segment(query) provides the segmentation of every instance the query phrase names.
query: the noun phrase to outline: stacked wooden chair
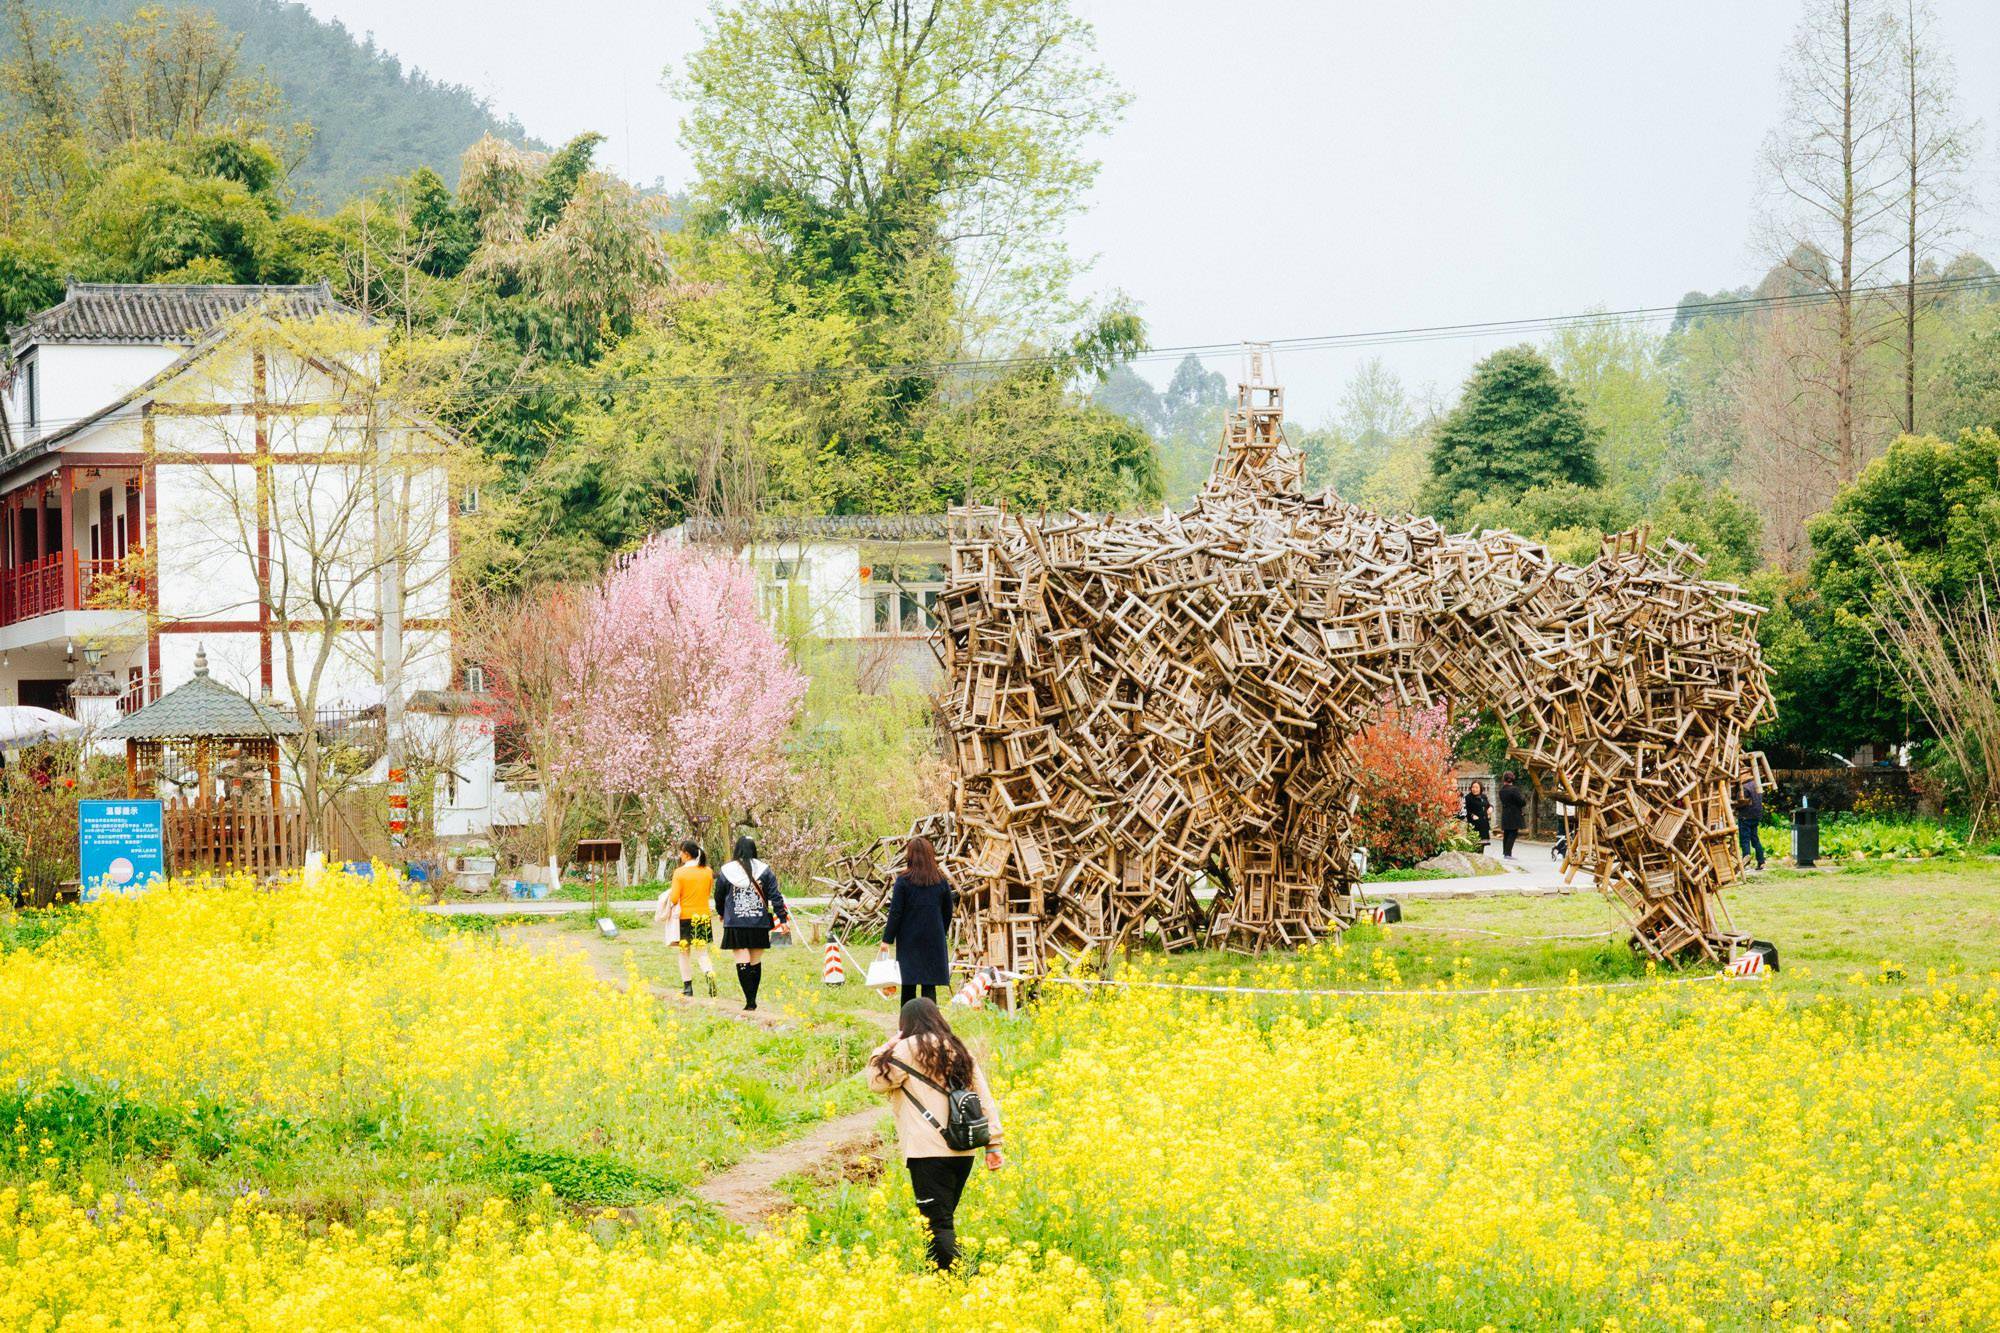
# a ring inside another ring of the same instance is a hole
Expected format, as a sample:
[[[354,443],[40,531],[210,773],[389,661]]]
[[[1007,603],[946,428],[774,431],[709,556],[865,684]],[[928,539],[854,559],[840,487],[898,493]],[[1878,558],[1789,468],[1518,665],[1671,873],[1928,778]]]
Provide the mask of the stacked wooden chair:
[[[1717,895],[1740,874],[1730,797],[1749,727],[1770,706],[1751,606],[1736,587],[1704,580],[1697,553],[1639,530],[1606,539],[1596,562],[1574,568],[1510,532],[1450,535],[1431,519],[1390,520],[1326,494],[1304,495],[1301,456],[1283,440],[1281,390],[1255,382],[1240,388],[1209,483],[1187,510],[1142,518],[1070,513],[1033,519],[978,505],[952,511],[950,577],[938,603],[946,678],[942,718],[955,779],[950,817],[926,824],[960,892],[958,951],[968,961],[1034,974],[1057,959],[1082,960],[1148,930],[1168,948],[1214,946],[1247,951],[1299,946],[1341,929],[1355,916],[1354,735],[1387,705],[1422,706],[1440,694],[1458,709],[1494,708],[1520,765],[1579,809],[1567,861],[1623,908],[1639,946],[1659,959],[1726,958],[1746,940],[1731,930]],[[851,926],[878,919],[897,851],[885,843],[837,876],[836,913]],[[1204,880],[1217,890],[1205,909],[1194,892]]]

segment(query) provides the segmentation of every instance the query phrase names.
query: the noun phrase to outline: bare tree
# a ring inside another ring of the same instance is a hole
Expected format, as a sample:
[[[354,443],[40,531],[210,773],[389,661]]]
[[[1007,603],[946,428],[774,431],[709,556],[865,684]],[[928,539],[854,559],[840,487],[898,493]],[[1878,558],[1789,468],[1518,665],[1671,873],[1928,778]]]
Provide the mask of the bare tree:
[[[1801,569],[1807,556],[1806,522],[1829,505],[1838,490],[1838,399],[1827,390],[1833,378],[1834,312],[1824,305],[1775,310],[1762,315],[1730,371],[1728,381],[1741,436],[1734,463],[1737,485],[1764,518],[1765,554],[1783,570]]]
[[[1974,836],[2000,823],[2000,563],[1992,563],[1971,597],[1954,604],[1917,588],[1900,564],[1866,548],[1886,591],[1872,600],[1871,632],[1902,685],[1920,709],[1966,784]]]
[[[1863,290],[1895,252],[1887,237],[1897,202],[1895,145],[1900,116],[1894,81],[1897,33],[1891,15],[1867,0],[1809,0],[1785,69],[1786,116],[1767,142],[1763,157],[1775,200],[1766,224],[1773,253],[1810,296],[1824,300],[1833,309],[1830,390],[1835,404],[1831,458],[1838,484],[1852,482],[1865,462],[1856,422],[1864,350],[1881,335],[1862,310]]]
[[[461,652],[485,669],[496,731],[496,750],[516,749],[530,773],[539,803],[542,843],[552,887],[558,882],[563,836],[575,805],[596,793],[591,766],[580,761],[581,721],[598,692],[602,662],[591,641],[596,626],[594,589],[558,584],[515,597],[483,597],[462,602],[456,622]]]
[[[1916,408],[1919,270],[1954,232],[1963,195],[1962,176],[1970,154],[1972,129],[1956,117],[1955,72],[1948,53],[1934,37],[1935,20],[1927,0],[1904,0],[1898,22],[1896,50],[1901,104],[1897,139],[1903,178],[1899,201],[1906,267],[1903,301],[1903,387],[1900,426],[1905,433],[1916,432]]]
[[[389,346],[385,329],[344,315],[292,319],[264,306],[237,319],[203,358],[154,406],[155,454],[164,493],[176,512],[175,583],[201,589],[186,605],[161,608],[164,616],[240,628],[246,612],[255,618],[261,690],[282,685],[303,726],[292,756],[312,845],[322,839],[329,789],[359,774],[330,771],[317,717],[329,690],[351,692],[361,681],[388,690],[400,685],[384,678],[382,632],[385,614],[414,606],[433,659],[448,659],[451,499],[465,448],[423,414],[409,356]]]

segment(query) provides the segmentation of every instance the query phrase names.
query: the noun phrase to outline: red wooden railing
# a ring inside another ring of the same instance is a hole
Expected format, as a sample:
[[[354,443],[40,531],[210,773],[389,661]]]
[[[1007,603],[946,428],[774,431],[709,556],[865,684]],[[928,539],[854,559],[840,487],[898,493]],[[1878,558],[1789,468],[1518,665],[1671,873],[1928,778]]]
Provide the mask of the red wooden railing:
[[[128,563],[140,555],[136,551],[126,560],[92,560],[73,551],[53,553],[26,564],[0,570],[0,626],[63,610],[115,609],[115,602],[144,596],[143,581],[128,573]],[[120,599],[120,593],[133,595]]]

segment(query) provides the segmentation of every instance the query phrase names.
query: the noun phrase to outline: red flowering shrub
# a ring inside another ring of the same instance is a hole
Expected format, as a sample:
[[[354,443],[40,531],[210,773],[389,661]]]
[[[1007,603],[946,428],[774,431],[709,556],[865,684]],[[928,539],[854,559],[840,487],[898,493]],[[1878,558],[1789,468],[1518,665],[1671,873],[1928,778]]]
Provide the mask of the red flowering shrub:
[[[1359,844],[1368,850],[1372,866],[1409,867],[1442,851],[1460,829],[1460,803],[1452,772],[1451,742],[1443,709],[1407,710],[1390,708],[1377,723],[1363,730],[1352,744],[1360,760],[1356,830]]]

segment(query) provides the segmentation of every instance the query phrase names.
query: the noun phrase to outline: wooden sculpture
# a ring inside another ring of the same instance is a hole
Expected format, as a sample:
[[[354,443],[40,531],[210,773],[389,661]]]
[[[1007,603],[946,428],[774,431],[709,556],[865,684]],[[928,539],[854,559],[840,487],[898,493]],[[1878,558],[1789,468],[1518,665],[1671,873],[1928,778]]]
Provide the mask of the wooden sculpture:
[[[1446,534],[1433,519],[1391,520],[1302,486],[1302,456],[1284,441],[1281,390],[1253,378],[1240,388],[1209,483],[1186,511],[1136,519],[1075,513],[1036,520],[981,506],[952,511],[950,577],[939,603],[946,677],[942,719],[955,775],[951,819],[927,825],[960,892],[958,951],[964,959],[1034,974],[1051,961],[1110,949],[1151,923],[1166,948],[1298,946],[1344,927],[1355,915],[1353,736],[1388,704],[1423,705],[1440,692],[1458,707],[1496,710],[1518,763],[1578,808],[1565,869],[1586,874],[1626,913],[1637,945],[1659,959],[1726,958],[1749,941],[1731,930],[1717,894],[1741,874],[1730,796],[1746,733],[1770,701],[1754,629],[1759,611],[1733,586],[1701,579],[1702,558],[1677,541],[1651,546],[1643,529],[1607,538],[1593,564],[1570,567],[1513,533]],[[839,894],[851,923],[875,909],[895,859],[888,847]],[[1194,891],[1203,880],[1217,889],[1206,911]]]

